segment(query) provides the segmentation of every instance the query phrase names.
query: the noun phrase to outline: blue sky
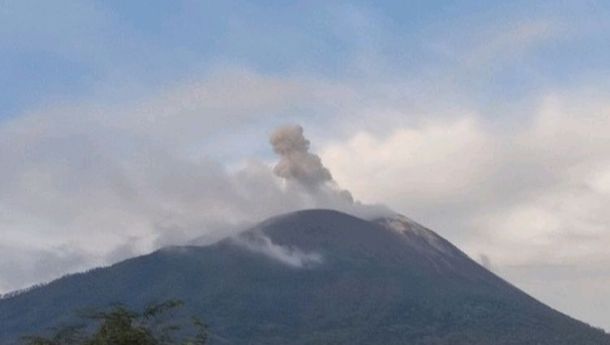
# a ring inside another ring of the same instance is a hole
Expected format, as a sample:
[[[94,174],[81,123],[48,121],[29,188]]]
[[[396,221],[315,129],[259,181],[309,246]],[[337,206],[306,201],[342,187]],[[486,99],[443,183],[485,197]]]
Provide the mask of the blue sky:
[[[0,292],[16,289],[70,272],[108,263],[209,232],[227,221],[253,222],[277,212],[313,205],[287,196],[277,189],[270,168],[276,159],[266,137],[278,124],[299,123],[339,185],[364,203],[384,203],[438,231],[474,258],[486,257],[494,271],[556,308],[610,330],[610,269],[608,214],[610,203],[610,103],[610,3],[606,1],[196,1],[68,1],[0,0],[0,181]]]
[[[558,84],[582,82],[583,78],[602,78],[601,74],[607,74],[610,51],[606,43],[610,37],[606,22],[609,4],[601,1],[546,1],[498,2],[463,1],[329,2],[290,3],[281,1],[246,2],[148,1],[60,1],[51,3],[39,1],[3,1],[1,10],[0,55],[2,96],[0,110],[3,117],[15,116],[30,108],[54,102],[93,97],[99,92],[121,98],[127,91],[121,85],[137,85],[139,89],[156,88],[200,75],[219,65],[247,66],[263,73],[316,75],[333,78],[384,79],[388,77],[437,80],[444,74],[452,74],[484,40],[513,30],[520,25],[539,25],[541,31],[549,30],[529,47],[526,41],[520,51],[511,52],[512,56],[488,56],[494,61],[473,61],[477,66],[454,77],[461,83],[466,83],[474,102],[484,105],[491,102],[511,103]]]

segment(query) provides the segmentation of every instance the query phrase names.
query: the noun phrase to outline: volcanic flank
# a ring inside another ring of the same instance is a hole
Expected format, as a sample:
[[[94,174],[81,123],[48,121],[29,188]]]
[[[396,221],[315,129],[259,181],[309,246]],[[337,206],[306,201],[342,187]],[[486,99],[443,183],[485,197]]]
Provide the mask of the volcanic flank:
[[[94,307],[122,301],[133,307],[141,307],[149,302],[172,298],[184,299],[191,312],[205,318],[210,325],[213,344],[384,344],[543,344],[597,344],[610,344],[610,336],[549,308],[484,269],[440,236],[402,216],[387,217],[369,221],[339,212],[327,210],[309,210],[281,215],[267,220],[236,236],[208,246],[170,247],[105,268],[63,278],[17,296],[0,301],[0,343],[8,344],[22,334],[36,332],[70,320],[73,311],[87,306]]]
[[[24,334],[40,333],[53,327],[73,321],[74,312],[86,308],[99,308],[118,302],[139,309],[150,303],[168,299],[183,299],[190,313],[204,318],[210,326],[212,344],[252,345],[343,344],[355,345],[430,344],[464,345],[483,344],[591,345],[610,344],[610,336],[545,306],[488,271],[434,232],[382,206],[370,206],[355,201],[349,192],[340,188],[318,156],[309,151],[310,145],[299,125],[277,128],[269,140],[279,159],[272,172],[284,182],[278,195],[294,197],[308,205],[333,209],[314,209],[280,214],[233,236],[212,244],[168,247],[103,268],[65,277],[40,287],[0,300],[0,344],[11,344]]]

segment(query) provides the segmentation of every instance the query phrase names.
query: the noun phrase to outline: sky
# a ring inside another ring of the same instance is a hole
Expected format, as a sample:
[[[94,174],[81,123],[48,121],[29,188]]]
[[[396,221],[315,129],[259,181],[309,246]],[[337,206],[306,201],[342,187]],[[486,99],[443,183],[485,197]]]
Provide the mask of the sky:
[[[268,137],[279,126],[298,123],[332,178],[335,190],[346,190],[362,205],[382,204],[437,231],[491,270],[554,308],[610,331],[610,213],[610,26],[610,4],[606,1],[306,1],[67,1],[0,0],[0,292],[8,292],[61,276],[200,237],[211,241],[274,214],[307,207],[346,207],[327,195],[286,188],[272,172],[277,159]]]

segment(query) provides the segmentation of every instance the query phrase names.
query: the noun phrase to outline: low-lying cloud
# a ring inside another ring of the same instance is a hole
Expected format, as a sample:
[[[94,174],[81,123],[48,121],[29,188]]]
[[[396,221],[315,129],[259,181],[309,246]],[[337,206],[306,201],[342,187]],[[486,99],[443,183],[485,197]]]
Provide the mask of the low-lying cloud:
[[[321,254],[314,252],[304,252],[298,248],[287,247],[273,243],[271,239],[263,235],[256,235],[247,237],[241,236],[237,236],[231,239],[233,242],[246,248],[256,253],[261,254],[278,261],[286,265],[298,268],[305,268],[314,266],[323,262],[323,258]]]
[[[229,73],[226,78],[215,78],[143,103],[139,102],[122,107],[72,106],[34,112],[0,123],[0,229],[5,247],[11,247],[12,251],[0,251],[0,261],[12,265],[0,265],[0,293],[56,278],[64,273],[110,263],[164,246],[184,243],[197,238],[197,243],[209,243],[237,232],[254,223],[274,215],[306,208],[331,208],[363,216],[372,216],[389,211],[381,206],[368,206],[352,200],[347,192],[340,189],[318,157],[309,150],[309,143],[299,126],[282,127],[272,134],[271,143],[279,158],[278,165],[261,160],[233,161],[231,169],[212,158],[214,151],[201,146],[201,142],[208,143],[226,127],[250,121],[263,111],[280,113],[307,91],[296,92],[301,86],[290,81],[278,80],[248,73]],[[262,97],[243,97],[237,104],[230,99],[232,94],[251,94]],[[266,136],[273,127],[268,127],[256,140],[263,145],[268,145]],[[58,262],[55,270],[43,269],[49,261]],[[77,259],[63,258],[64,253],[78,253]],[[71,248],[67,252],[51,248]]]

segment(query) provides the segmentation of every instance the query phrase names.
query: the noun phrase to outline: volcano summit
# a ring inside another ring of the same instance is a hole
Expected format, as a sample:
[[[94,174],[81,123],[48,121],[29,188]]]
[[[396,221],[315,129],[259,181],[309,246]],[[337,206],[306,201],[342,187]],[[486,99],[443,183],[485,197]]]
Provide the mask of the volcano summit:
[[[571,318],[537,301],[479,265],[442,237],[402,216],[366,220],[331,210],[305,210],[273,217],[238,235],[207,246],[170,247],[107,267],[65,277],[48,284],[0,301],[0,343],[9,344],[25,333],[30,334],[70,321],[74,310],[120,302],[137,308],[151,302],[169,298],[181,298],[194,314],[204,317],[210,326],[212,344],[283,344],[384,344],[488,344],[591,345],[610,344],[610,335]]]

